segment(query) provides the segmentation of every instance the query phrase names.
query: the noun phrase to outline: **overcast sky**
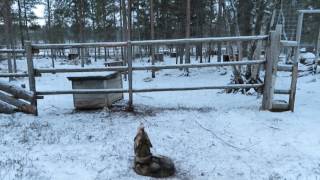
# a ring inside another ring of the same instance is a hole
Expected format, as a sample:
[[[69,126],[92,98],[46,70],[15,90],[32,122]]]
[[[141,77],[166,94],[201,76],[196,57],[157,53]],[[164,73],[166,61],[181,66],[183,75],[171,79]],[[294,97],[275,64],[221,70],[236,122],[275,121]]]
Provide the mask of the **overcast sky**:
[[[44,13],[45,7],[44,5],[36,5],[35,9],[33,10],[36,16],[39,17],[38,24],[42,26],[45,25]]]

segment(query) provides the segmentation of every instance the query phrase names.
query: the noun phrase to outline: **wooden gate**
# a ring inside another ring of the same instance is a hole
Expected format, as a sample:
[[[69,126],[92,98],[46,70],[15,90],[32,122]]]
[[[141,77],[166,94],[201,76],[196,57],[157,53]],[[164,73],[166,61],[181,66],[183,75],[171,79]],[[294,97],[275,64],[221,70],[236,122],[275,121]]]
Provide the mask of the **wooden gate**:
[[[298,75],[298,59],[299,47],[297,41],[281,41],[282,25],[278,25],[275,31],[271,31],[270,35],[270,39],[267,51],[266,57],[267,61],[266,66],[265,82],[262,106],[262,109],[266,110],[277,111],[290,111],[288,110],[294,111],[294,107],[296,91],[296,87]],[[280,53],[280,49],[283,47],[295,47],[295,53],[292,65],[278,65]],[[277,76],[277,71],[291,72],[291,84],[289,89],[278,89],[275,87]],[[281,102],[273,100],[275,94],[289,95],[289,102]]]

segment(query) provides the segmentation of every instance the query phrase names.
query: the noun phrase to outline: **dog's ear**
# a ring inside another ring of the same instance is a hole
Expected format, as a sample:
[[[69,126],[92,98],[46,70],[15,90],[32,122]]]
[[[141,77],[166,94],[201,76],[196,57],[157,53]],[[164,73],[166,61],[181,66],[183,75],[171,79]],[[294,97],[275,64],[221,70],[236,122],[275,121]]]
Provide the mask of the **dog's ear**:
[[[138,128],[138,132],[140,130],[144,131],[144,124],[142,123],[141,122]]]

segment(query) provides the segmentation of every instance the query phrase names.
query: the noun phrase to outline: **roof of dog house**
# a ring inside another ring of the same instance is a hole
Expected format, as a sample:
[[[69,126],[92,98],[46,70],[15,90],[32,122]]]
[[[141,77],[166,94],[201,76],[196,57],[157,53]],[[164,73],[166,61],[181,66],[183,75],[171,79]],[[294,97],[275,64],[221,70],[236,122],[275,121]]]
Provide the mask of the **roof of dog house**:
[[[119,74],[119,72],[113,71],[111,72],[93,72],[79,73],[75,73],[70,76],[67,77],[68,79],[72,81],[75,80],[106,80],[114,78]]]

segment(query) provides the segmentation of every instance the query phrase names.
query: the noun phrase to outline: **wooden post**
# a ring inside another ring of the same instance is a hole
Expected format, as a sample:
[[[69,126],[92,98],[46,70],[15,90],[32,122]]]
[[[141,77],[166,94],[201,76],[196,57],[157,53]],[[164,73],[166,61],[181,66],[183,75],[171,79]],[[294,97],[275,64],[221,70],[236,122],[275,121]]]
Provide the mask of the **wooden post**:
[[[12,63],[11,54],[9,51],[7,54],[8,61],[7,59],[8,63],[8,71],[9,73],[13,73]],[[9,77],[9,81],[12,81],[13,79],[13,77]]]
[[[291,85],[290,89],[291,91],[289,99],[289,107],[292,112],[294,111],[295,100],[296,90],[296,86],[298,78],[298,62],[300,50],[300,46],[302,30],[304,14],[305,13],[299,12],[299,15],[297,29],[296,40],[298,45],[297,46],[295,49],[295,55],[293,65],[292,78]]]
[[[262,109],[265,110],[271,110],[272,108],[272,104],[274,93],[275,84],[276,80],[277,70],[278,61],[280,53],[280,46],[281,48],[280,42],[281,38],[282,26],[277,24],[276,31],[271,31],[270,36],[269,46],[268,47],[266,57],[267,62],[266,65],[266,70],[264,84],[264,89],[262,105]]]
[[[121,10],[123,18],[121,19],[123,20],[122,33],[123,41],[127,41],[128,39],[127,35],[129,34],[127,33],[128,27],[128,21],[127,23],[128,19],[127,14],[126,1],[124,0],[122,0],[120,1],[122,6]],[[127,56],[128,52],[127,51],[127,47],[124,47],[123,50],[124,50],[123,55],[124,53],[123,60],[124,64],[122,64],[126,66],[128,63]],[[124,75],[124,79],[126,82],[127,78],[127,74],[125,71]]]
[[[85,56],[84,58],[85,55],[84,48],[82,48],[80,49],[81,63],[81,67],[84,67],[85,65]]]
[[[16,56],[15,48],[12,49],[14,50],[12,54],[13,60],[13,73],[17,73],[17,64],[16,59],[17,61]]]
[[[151,29],[151,38],[153,41],[155,37],[154,32],[154,9],[153,0],[150,0],[150,13]],[[155,49],[153,45],[151,45],[151,59],[152,65],[155,65]],[[152,78],[155,78],[155,72],[156,71],[152,70]]]
[[[128,54],[127,58],[128,56],[128,81],[129,85],[128,83],[129,95],[129,103],[128,101],[129,109],[132,110],[133,108],[133,84],[132,80],[133,82],[133,78],[132,61],[132,46],[130,41],[128,41],[128,48],[127,50]]]
[[[51,58],[52,64],[52,68],[55,68],[54,53],[54,50],[52,48],[51,50]]]
[[[107,61],[107,50],[105,46],[104,48],[104,57],[106,63]]]
[[[29,82],[29,88],[34,94],[33,101],[32,99],[31,105],[33,105],[36,109],[35,113],[36,117],[38,115],[37,106],[36,89],[36,84],[35,73],[33,60],[32,53],[32,48],[30,40],[25,42],[26,47],[27,63],[28,68]]]
[[[317,67],[319,64],[319,60],[320,46],[320,30],[319,28],[318,40],[317,41],[316,50],[315,65],[314,72],[317,73]]]
[[[132,22],[132,18],[131,14],[132,14],[131,10],[132,4],[131,0],[128,0],[128,23],[127,36],[128,44],[127,49],[128,55],[127,54],[128,65],[128,81],[129,97],[128,106],[129,110],[133,110],[133,76],[132,65],[133,61],[132,52],[131,33]]]
[[[97,61],[97,47],[95,47],[94,50],[94,57],[96,63]]]

